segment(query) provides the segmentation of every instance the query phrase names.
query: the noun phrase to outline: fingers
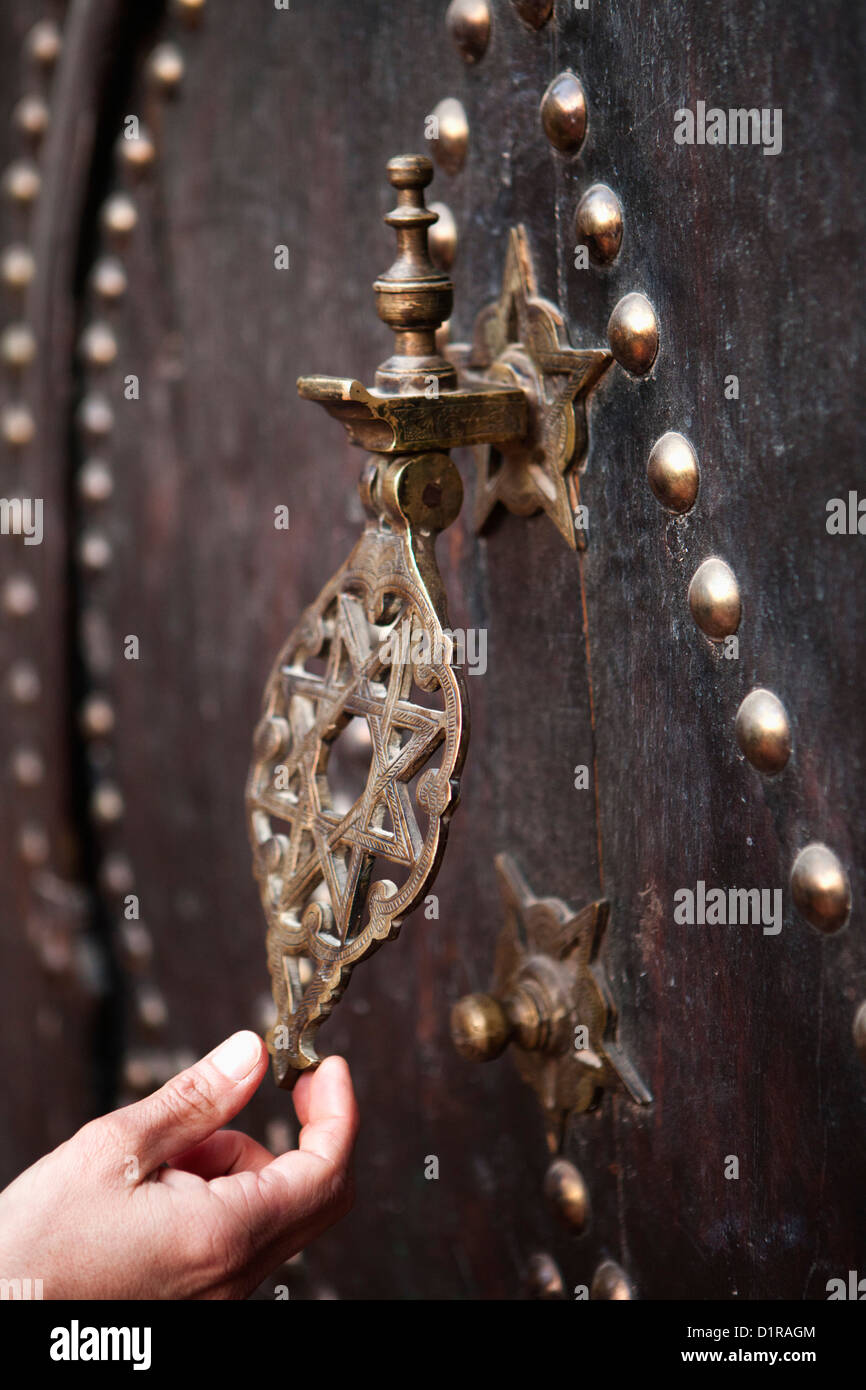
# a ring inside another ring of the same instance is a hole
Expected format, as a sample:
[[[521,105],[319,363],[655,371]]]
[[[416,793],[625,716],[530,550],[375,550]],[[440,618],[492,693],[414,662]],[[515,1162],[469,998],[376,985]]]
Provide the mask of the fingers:
[[[316,1072],[298,1081],[305,1083],[300,1097],[299,1112],[306,1118],[297,1149],[280,1156],[259,1170],[253,1190],[248,1177],[242,1173],[214,1181],[212,1189],[243,1223],[256,1248],[285,1253],[299,1248],[314,1235],[350,1210],[352,1194],[350,1164],[359,1122],[357,1108],[348,1067],[342,1058],[332,1057],[324,1060]]]
[[[237,1130],[219,1130],[197,1145],[170,1160],[169,1168],[196,1175],[208,1181],[214,1178],[242,1171],[258,1172],[273,1161],[272,1153],[250,1137]]]
[[[267,1054],[261,1039],[249,1030],[233,1035],[195,1065],[180,1073],[149,1097],[113,1114],[108,1121],[112,1135],[128,1155],[135,1156],[142,1181],[163,1163],[201,1143],[237,1115],[255,1092],[264,1074]]]

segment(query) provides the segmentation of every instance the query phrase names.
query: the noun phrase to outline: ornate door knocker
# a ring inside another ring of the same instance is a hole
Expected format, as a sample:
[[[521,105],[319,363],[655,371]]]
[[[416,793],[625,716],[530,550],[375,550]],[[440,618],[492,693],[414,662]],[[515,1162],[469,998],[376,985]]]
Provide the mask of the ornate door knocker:
[[[398,933],[402,919],[422,900],[438,869],[458,794],[468,732],[466,692],[447,628],[445,597],[434,553],[435,539],[459,514],[464,488],[447,450],[471,444],[479,449],[479,525],[498,501],[523,515],[544,508],[572,546],[575,542],[569,474],[586,450],[585,397],[613,360],[607,349],[572,350],[557,309],[537,296],[527,239],[521,228],[511,234],[501,298],[478,316],[472,345],[438,351],[436,332],[451,313],[453,285],[430,261],[426,235],[437,214],[425,208],[423,190],[433,175],[427,158],[401,155],[387,165],[398,204],[384,219],[397,231],[398,258],[374,286],[379,315],[395,332],[395,352],[378,370],[372,390],[353,380],[313,376],[298,381],[299,395],[322,404],[369,455],[361,472],[360,493],[369,520],[349,558],[302,617],[279,655],[267,684],[247,788],[248,824],[257,878],[268,927],[268,957],[278,1021],[267,1036],[277,1082],[286,1087],[318,1061],[314,1035],[344,991],[355,964]],[[329,776],[329,761],[353,720],[366,727],[370,761],[363,790],[350,806],[340,804]]]

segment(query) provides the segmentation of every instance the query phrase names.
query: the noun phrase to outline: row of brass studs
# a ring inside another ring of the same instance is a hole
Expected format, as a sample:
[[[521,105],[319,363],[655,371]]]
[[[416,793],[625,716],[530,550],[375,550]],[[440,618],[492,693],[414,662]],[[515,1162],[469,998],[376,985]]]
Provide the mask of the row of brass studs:
[[[0,412],[0,437],[19,462],[36,435],[36,422],[26,398],[26,378],[36,359],[38,347],[35,333],[27,318],[27,298],[37,270],[27,231],[42,187],[38,152],[49,125],[51,84],[62,48],[61,30],[52,19],[39,20],[24,39],[26,89],[12,111],[12,121],[25,150],[5,169],[0,184],[15,220],[14,238],[0,253],[0,278],[14,305],[13,318],[7,322],[0,337],[0,354],[12,394]],[[7,674],[6,693],[30,731],[13,749],[9,772],[23,799],[23,816],[17,839],[18,855],[29,872],[45,869],[51,854],[48,832],[32,810],[32,794],[45,784],[46,760],[32,729],[42,690],[41,674],[34,660],[16,655]],[[19,627],[39,610],[39,589],[33,576],[19,566],[5,580],[2,591],[3,617]],[[68,964],[72,952],[47,938],[33,941],[47,965],[59,970]]]
[[[119,344],[110,316],[127,291],[127,273],[122,256],[139,222],[133,187],[153,166],[157,157],[156,140],[140,121],[135,136],[121,135],[116,145],[117,163],[128,186],[116,188],[106,199],[99,213],[104,247],[90,274],[90,292],[99,308],[80,334],[79,349],[88,381],[75,418],[84,457],[77,475],[77,493],[87,516],[75,549],[85,588],[95,585],[111,568],[113,549],[106,525],[105,509],[114,492],[114,475],[108,451],[115,420],[114,410],[105,388],[104,375],[118,360]],[[86,601],[82,608],[80,640],[83,660],[92,687],[79,714],[94,782],[89,808],[103,841],[110,840],[100,866],[100,885],[106,896],[122,902],[135,894],[135,875],[130,856],[119,842],[125,807],[122,791],[110,771],[117,763],[114,747],[115,711],[106,687],[114,662],[112,642],[101,605]],[[150,1034],[159,1033],[169,1020],[166,1002],[152,976],[153,938],[144,921],[120,917],[117,940],[124,963],[139,979],[134,993],[137,1022]],[[140,1094],[152,1090],[193,1060],[192,1054],[135,1047],[126,1058],[123,1076],[128,1092]],[[167,99],[179,90],[185,71],[183,54],[177,44],[166,40],[155,47],[147,62],[147,78],[159,95]],[[204,0],[176,0],[174,11],[190,24],[197,23],[203,14]]]

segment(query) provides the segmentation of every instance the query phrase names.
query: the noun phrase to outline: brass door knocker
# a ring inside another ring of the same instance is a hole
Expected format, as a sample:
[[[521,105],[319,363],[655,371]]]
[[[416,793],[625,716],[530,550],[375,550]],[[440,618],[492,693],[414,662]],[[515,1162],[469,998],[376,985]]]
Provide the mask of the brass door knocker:
[[[316,1065],[315,1033],[343,993],[355,964],[396,934],[435,878],[457,798],[468,733],[466,690],[447,628],[445,597],[434,553],[435,539],[459,514],[464,488],[448,449],[472,444],[480,450],[479,525],[498,501],[524,515],[544,507],[573,547],[575,541],[569,473],[586,450],[586,395],[613,360],[607,349],[572,350],[559,311],[538,296],[523,229],[512,231],[501,298],[478,317],[473,343],[439,352],[436,334],[451,312],[453,285],[430,261],[427,236],[438,215],[425,207],[423,191],[433,174],[425,156],[400,156],[387,165],[398,204],[384,219],[397,232],[398,258],[374,286],[379,316],[395,331],[395,353],[378,368],[372,390],[351,379],[312,376],[298,381],[300,396],[321,403],[367,453],[359,488],[369,520],[353,552],[302,617],[280,653],[267,683],[247,789],[248,824],[256,874],[268,927],[268,959],[278,1018],[267,1038],[278,1084],[290,1088],[299,1072]],[[334,747],[357,720],[366,728],[370,761],[363,790],[350,806],[340,805],[328,774]]]

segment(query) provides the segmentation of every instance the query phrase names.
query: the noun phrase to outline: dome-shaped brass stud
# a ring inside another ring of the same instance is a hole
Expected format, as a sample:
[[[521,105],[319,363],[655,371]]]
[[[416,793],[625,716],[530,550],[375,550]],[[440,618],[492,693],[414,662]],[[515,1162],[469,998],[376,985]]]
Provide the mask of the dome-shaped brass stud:
[[[24,136],[36,142],[42,139],[48,127],[50,116],[48,105],[42,97],[32,93],[21,98],[14,109],[13,116],[14,123]]]
[[[110,434],[114,424],[114,412],[108,400],[102,395],[95,393],[87,393],[79,404],[76,418],[80,428],[86,434],[98,439],[103,439]]]
[[[432,113],[438,123],[438,137],[431,141],[433,155],[436,162],[449,176],[458,173],[464,164],[468,147],[469,129],[468,120],[463,106],[457,99],[448,97],[439,102]]]
[[[487,0],[451,0],[446,15],[446,26],[451,37],[465,61],[469,64],[477,63],[483,57],[489,43],[491,22],[490,10]]]
[[[138,135],[128,137],[124,134],[120,135],[117,146],[119,156],[127,167],[134,173],[141,173],[152,165],[156,156],[156,150],[152,139],[142,126]]]
[[[632,1301],[633,1293],[629,1280],[620,1266],[612,1260],[607,1260],[600,1264],[595,1273],[590,1290],[590,1298],[594,1300],[621,1301]]]
[[[669,511],[679,514],[689,511],[694,504],[698,493],[700,475],[696,453],[692,445],[682,434],[670,431],[659,438],[651,450],[647,464],[647,477],[651,490],[659,502]]]
[[[50,850],[48,835],[42,826],[34,822],[30,822],[21,827],[18,838],[18,849],[20,857],[26,866],[30,868],[37,868],[42,866],[48,861]]]
[[[842,928],[849,919],[851,904],[851,891],[848,876],[837,856],[825,845],[816,842],[808,845],[798,854],[791,871],[791,886],[794,903],[801,917],[824,934],[831,934]]]
[[[107,256],[99,258],[93,269],[91,282],[95,293],[107,302],[113,302],[119,299],[125,293],[127,286],[127,279],[126,272],[122,263],[117,257]]]
[[[138,1018],[145,1027],[152,1031],[157,1031],[163,1028],[168,1020],[168,1009],[165,999],[158,990],[152,987],[145,987],[138,994],[136,1001],[136,1010]]]
[[[90,503],[101,503],[107,500],[112,494],[114,485],[112,470],[104,460],[98,459],[89,459],[83,465],[79,472],[77,480],[79,493],[82,499]]]
[[[741,617],[741,601],[739,589],[735,576],[729,566],[719,558],[714,557],[704,561],[695,573],[689,586],[688,601],[695,623],[712,641],[721,641],[737,631]]]
[[[544,26],[550,18],[554,7],[554,0],[512,0],[515,9],[522,20],[536,30]]]
[[[119,239],[125,239],[134,229],[138,220],[138,215],[134,202],[126,193],[115,193],[110,196],[103,205],[101,216],[103,225],[107,233]]]
[[[91,367],[105,367],[115,360],[118,351],[116,338],[113,330],[109,324],[99,321],[95,321],[86,327],[81,337],[80,346],[81,355]]]
[[[45,765],[43,757],[35,748],[19,748],[14,751],[11,761],[11,770],[13,779],[20,788],[31,789],[40,785],[44,779]]]
[[[526,1277],[527,1292],[530,1299],[546,1301],[565,1299],[565,1287],[561,1272],[552,1257],[545,1253],[538,1253],[531,1256],[527,1264]]]
[[[92,795],[90,804],[92,814],[97,822],[104,825],[117,824],[123,817],[125,809],[123,797],[118,787],[111,783],[105,782],[97,786]]]
[[[79,715],[79,723],[85,738],[94,739],[106,738],[113,732],[115,725],[115,718],[113,706],[106,696],[96,693],[91,695],[85,700]]]
[[[32,281],[35,273],[35,260],[29,248],[20,244],[14,244],[5,248],[0,259],[0,274],[5,285],[9,288],[15,290],[22,290],[27,288]]]
[[[173,0],[173,7],[175,11],[184,22],[191,26],[199,22],[204,12],[206,0]]]
[[[31,205],[39,195],[41,180],[38,168],[32,160],[22,159],[9,164],[3,175],[2,185],[5,195],[14,203],[23,207]]]
[[[176,90],[183,78],[184,72],[184,64],[183,57],[178,47],[169,41],[160,44],[153,50],[148,63],[148,73],[152,81],[165,93],[170,93]]]
[[[8,325],[0,338],[0,354],[8,367],[19,370],[31,365],[35,358],[37,345],[35,336],[29,325],[24,323],[16,323]]]
[[[622,208],[616,195],[606,184],[600,183],[591,186],[583,195],[578,205],[575,216],[575,235],[577,241],[586,245],[591,259],[601,265],[610,264],[617,256],[621,246],[623,230]]]
[[[550,143],[561,153],[574,154],[581,146],[585,138],[587,121],[587,110],[585,93],[579,78],[569,69],[555,76],[546,90],[540,105],[541,118],[544,131]]]
[[[20,619],[34,614],[38,604],[38,594],[34,582],[28,575],[16,574],[9,577],[4,584],[2,592],[2,605],[4,613],[9,617]]]
[[[552,1210],[563,1224],[576,1234],[586,1229],[589,1213],[589,1195],[583,1178],[578,1169],[565,1158],[558,1157],[549,1165],[544,1181],[544,1194]]]
[[[115,852],[106,856],[99,868],[99,880],[104,891],[117,896],[121,896],[131,893],[134,889],[134,875],[131,863],[126,855],[120,852]],[[147,938],[147,930],[138,922],[129,922],[125,925],[131,929],[139,928]]]
[[[430,226],[428,237],[428,243],[431,259],[437,268],[444,271],[450,270],[456,258],[457,243],[458,239],[456,221],[449,207],[441,202],[434,202],[429,205],[429,211],[437,213],[438,221]]]
[[[113,555],[111,543],[103,533],[98,531],[88,531],[80,539],[77,549],[79,561],[84,569],[92,573],[98,573],[107,569],[111,562]]]
[[[791,749],[791,731],[785,708],[776,695],[764,688],[756,688],[744,698],[737,713],[735,725],[736,739],[743,754],[754,767],[765,774],[774,775],[781,771],[789,760]]]
[[[494,1060],[502,1054],[511,1036],[511,1025],[499,1000],[488,994],[476,993],[461,997],[452,1008],[450,1018],[450,1030],[452,1042],[459,1054],[468,1060],[477,1062]]]
[[[40,20],[30,31],[27,37],[26,46],[28,53],[39,66],[46,70],[52,68],[58,60],[62,45],[61,31],[53,20]]]
[[[5,406],[0,417],[0,431],[5,442],[12,447],[23,447],[30,443],[35,435],[35,421],[31,412],[26,405],[16,403]]]
[[[659,345],[658,323],[654,308],[644,295],[634,292],[623,297],[614,308],[608,323],[608,338],[612,353],[617,362],[633,375],[642,376],[650,371],[657,356]]]
[[[855,1015],[852,1031],[856,1048],[861,1061],[866,1065],[866,999],[860,1005]]]
[[[7,689],[12,702],[21,706],[28,706],[34,704],[39,698],[41,691],[41,684],[38,672],[32,663],[22,660],[14,663],[10,669],[7,678]]]

